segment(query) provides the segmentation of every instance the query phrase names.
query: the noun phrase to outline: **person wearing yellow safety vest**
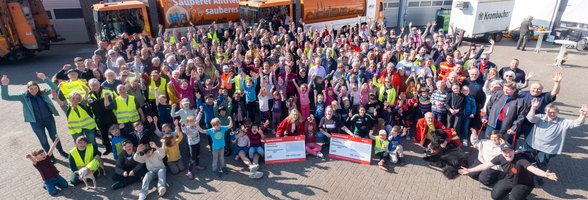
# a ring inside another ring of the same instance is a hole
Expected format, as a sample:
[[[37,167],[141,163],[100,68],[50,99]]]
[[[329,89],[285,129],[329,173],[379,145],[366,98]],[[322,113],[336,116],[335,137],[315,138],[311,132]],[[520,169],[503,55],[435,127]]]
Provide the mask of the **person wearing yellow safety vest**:
[[[67,71],[67,75],[69,79],[68,81],[64,81],[59,84],[59,90],[60,98],[64,100],[69,98],[70,94],[73,92],[82,93],[89,88],[85,81],[78,79],[80,72],[79,70],[75,69],[71,69]]]
[[[163,95],[167,97],[167,85],[168,81],[166,78],[162,77],[161,76],[158,70],[152,70],[149,77],[147,74],[143,74],[142,77],[147,87],[147,95],[146,93],[147,99],[146,97],[147,103],[147,113],[154,116],[157,115],[157,111],[155,91],[157,90],[159,95]]]
[[[388,171],[388,169],[385,165],[386,161],[390,159],[390,155],[389,154],[390,152],[388,147],[390,143],[388,139],[386,130],[382,129],[381,131],[380,129],[378,136],[369,135],[372,140],[374,140],[374,152],[379,158],[378,165],[381,170]]]
[[[88,106],[88,100],[89,92],[90,91],[86,90],[83,98],[81,94],[73,91],[70,95],[69,102],[64,102],[57,98],[55,100],[65,113],[67,117],[68,127],[70,133],[74,140],[81,136],[85,136],[94,146],[97,146],[95,138],[96,136],[96,123],[94,119],[93,114]]]
[[[113,71],[109,69],[107,69],[104,74],[104,75],[106,79],[105,81],[100,84],[102,85],[100,85],[103,91],[104,92],[111,93],[111,96],[116,96],[116,90],[117,86],[122,84],[122,81],[117,79],[116,78],[116,73]]]
[[[140,120],[141,122],[145,120],[145,116],[142,110],[138,105],[137,100],[132,96],[128,95],[127,91],[125,86],[119,85],[117,89],[119,96],[115,97],[111,97],[107,92],[105,95],[104,100],[104,104],[107,109],[111,109],[114,111],[117,121],[119,125],[119,128],[123,129],[122,133],[126,134],[130,133],[134,130],[133,123]]]
[[[84,167],[88,168],[94,172],[98,170],[101,162],[102,162],[100,157],[101,155],[96,146],[88,143],[88,139],[83,136],[76,138],[75,143],[76,147],[75,147],[70,151],[69,162],[69,167],[71,171],[70,182],[72,185],[76,185],[80,183],[80,178],[75,172]]]
[[[391,77],[386,77],[384,83],[384,84],[379,83],[375,76],[374,76],[372,80],[372,84],[376,87],[378,88],[378,100],[381,102],[386,102],[390,105],[393,105],[395,101],[397,94],[396,96],[396,91],[392,84],[392,80]]]

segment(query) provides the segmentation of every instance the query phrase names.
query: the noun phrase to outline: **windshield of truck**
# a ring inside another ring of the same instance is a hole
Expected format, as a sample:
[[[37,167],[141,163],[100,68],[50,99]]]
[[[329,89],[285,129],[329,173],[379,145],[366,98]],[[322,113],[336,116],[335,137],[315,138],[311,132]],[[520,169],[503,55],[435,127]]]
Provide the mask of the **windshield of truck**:
[[[240,6],[240,18],[244,20],[250,25],[252,25],[259,22],[260,19],[264,19],[269,22],[270,20],[275,28],[281,25],[283,26],[289,24],[290,19],[289,12],[289,6],[284,5],[282,6],[277,6],[260,8],[247,6]]]
[[[123,33],[131,34],[143,32],[145,22],[143,20],[142,10],[137,8],[137,9],[114,10],[112,11],[100,11],[94,12],[94,17],[96,24],[96,33],[99,40],[105,41],[109,41],[116,38],[120,38]]]

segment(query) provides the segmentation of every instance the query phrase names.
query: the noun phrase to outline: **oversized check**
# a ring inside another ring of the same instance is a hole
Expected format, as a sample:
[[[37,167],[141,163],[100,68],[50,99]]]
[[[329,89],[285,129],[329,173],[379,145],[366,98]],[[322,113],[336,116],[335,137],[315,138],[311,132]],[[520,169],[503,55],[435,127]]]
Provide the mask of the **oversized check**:
[[[291,162],[300,162],[305,161],[306,157],[305,146],[305,136],[287,136],[289,137],[275,138],[265,138],[265,163],[268,164],[286,163]]]
[[[370,139],[355,137],[346,134],[342,134],[332,133],[332,137],[330,139],[330,144],[329,157],[358,163],[365,164],[369,165],[371,160],[372,140]]]

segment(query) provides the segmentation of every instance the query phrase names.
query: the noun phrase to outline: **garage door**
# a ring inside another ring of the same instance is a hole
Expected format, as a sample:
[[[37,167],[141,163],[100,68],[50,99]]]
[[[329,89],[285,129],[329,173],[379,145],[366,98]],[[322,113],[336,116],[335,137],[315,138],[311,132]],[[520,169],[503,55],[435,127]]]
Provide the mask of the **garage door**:
[[[86,43],[89,42],[88,34],[79,1],[75,0],[53,0],[51,1],[43,1],[46,10],[50,18],[53,20],[54,26],[57,32],[61,37],[66,39],[63,41],[56,44]]]

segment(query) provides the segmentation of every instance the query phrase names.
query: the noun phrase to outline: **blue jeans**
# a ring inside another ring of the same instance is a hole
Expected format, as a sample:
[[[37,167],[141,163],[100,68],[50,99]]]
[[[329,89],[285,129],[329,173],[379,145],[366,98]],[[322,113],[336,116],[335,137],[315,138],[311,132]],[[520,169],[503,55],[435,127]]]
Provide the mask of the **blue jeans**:
[[[523,150],[526,151],[530,152],[534,157],[538,168],[545,171],[546,169],[547,171],[547,166],[551,158],[552,158],[558,155],[556,154],[551,154],[547,153],[534,149],[528,144],[525,141],[525,144],[523,146]]]
[[[57,193],[56,186],[62,189],[69,187],[67,182],[62,176],[58,175],[56,175],[56,176],[50,179],[44,181],[44,186],[45,188],[51,196],[55,195]]]
[[[326,135],[319,131],[316,134],[318,141],[320,141],[324,143],[325,145],[329,145],[330,143],[330,138],[326,136]]]
[[[36,135],[41,144],[42,148],[47,152],[48,152],[50,148],[50,144],[48,142],[46,134],[45,129],[47,130],[52,141],[54,141],[57,137],[57,133],[55,121],[53,117],[50,117],[49,119],[42,121],[32,122],[30,123],[31,127]],[[62,147],[61,143],[58,143],[56,149],[61,153],[65,152]]]
[[[82,132],[81,132],[77,134],[73,134],[72,136],[74,141],[74,143],[76,139],[81,136],[85,136],[91,144],[95,147],[97,147],[96,140],[96,130],[95,128],[93,129],[82,129]]]
[[[248,153],[248,155],[250,159],[254,159],[253,158],[255,154],[256,153],[257,153],[262,157],[264,157],[264,149],[260,146],[256,147],[250,147]]]
[[[143,178],[142,185],[140,193],[146,196],[148,192],[151,181],[156,175],[158,180],[157,183],[157,188],[166,187],[166,169],[164,168],[165,169],[160,169],[155,171],[151,171],[147,172]]]

